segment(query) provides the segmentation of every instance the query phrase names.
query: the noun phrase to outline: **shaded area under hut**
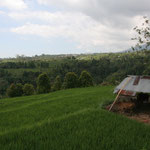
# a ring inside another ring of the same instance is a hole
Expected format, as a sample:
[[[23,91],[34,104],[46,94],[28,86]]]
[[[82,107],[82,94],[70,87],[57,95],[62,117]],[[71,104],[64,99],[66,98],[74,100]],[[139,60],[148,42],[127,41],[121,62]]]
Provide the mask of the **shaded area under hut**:
[[[138,76],[130,75],[127,77],[115,88],[114,93],[118,95],[117,96],[114,102],[110,105],[106,107],[109,110],[123,114],[124,114],[129,117],[143,122],[148,123],[150,124],[150,76]]]

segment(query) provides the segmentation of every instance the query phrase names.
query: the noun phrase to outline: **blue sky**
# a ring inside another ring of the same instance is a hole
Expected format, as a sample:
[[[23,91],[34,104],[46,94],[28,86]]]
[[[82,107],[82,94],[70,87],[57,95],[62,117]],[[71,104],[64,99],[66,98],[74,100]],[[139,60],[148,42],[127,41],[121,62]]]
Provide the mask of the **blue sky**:
[[[141,19],[143,15],[149,16],[150,12],[150,0],[122,0],[124,1],[116,0],[0,0],[0,58],[9,57],[14,57],[17,55],[22,55],[30,56],[42,54],[63,54],[78,53],[111,52],[115,52],[127,49],[134,44],[130,39],[134,36],[133,27],[141,23]]]

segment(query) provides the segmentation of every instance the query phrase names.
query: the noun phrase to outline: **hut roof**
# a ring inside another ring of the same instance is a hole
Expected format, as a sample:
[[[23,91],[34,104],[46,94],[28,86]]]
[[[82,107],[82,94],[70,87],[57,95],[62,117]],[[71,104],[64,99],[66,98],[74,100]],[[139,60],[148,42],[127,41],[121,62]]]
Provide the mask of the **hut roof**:
[[[135,94],[139,92],[146,93],[150,93],[150,76],[134,76],[132,75],[127,77],[115,88],[114,93],[118,93],[119,91],[123,86],[124,85],[126,84],[126,86],[125,86],[121,92],[121,95],[133,96],[137,95]],[[127,84],[126,83],[128,80],[130,81]],[[129,80],[129,77],[130,78],[132,79]]]

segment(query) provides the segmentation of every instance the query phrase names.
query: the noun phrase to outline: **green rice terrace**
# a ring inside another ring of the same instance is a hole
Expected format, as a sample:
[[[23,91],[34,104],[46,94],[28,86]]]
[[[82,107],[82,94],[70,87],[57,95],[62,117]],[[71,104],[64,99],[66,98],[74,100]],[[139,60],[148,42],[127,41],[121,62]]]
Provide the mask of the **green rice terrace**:
[[[150,150],[150,125],[144,124],[121,115],[103,109],[104,104],[114,100],[115,96],[113,92],[114,87],[110,86],[100,86],[98,87],[80,88],[76,89],[64,90],[47,94],[5,99],[0,100],[0,149],[3,150]]]

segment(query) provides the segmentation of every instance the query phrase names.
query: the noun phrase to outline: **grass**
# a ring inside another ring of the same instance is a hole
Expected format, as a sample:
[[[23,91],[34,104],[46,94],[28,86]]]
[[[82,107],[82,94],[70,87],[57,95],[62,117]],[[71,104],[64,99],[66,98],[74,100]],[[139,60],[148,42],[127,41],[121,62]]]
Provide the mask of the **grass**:
[[[101,150],[143,150],[141,149],[149,150],[150,146],[150,126],[129,119],[117,114],[112,113],[102,109],[103,104],[109,101],[114,99],[114,95],[112,93],[113,87],[109,86],[105,87],[95,87],[75,89],[60,91],[48,94],[38,95],[8,99],[4,99],[0,101],[0,149],[11,150]]]

